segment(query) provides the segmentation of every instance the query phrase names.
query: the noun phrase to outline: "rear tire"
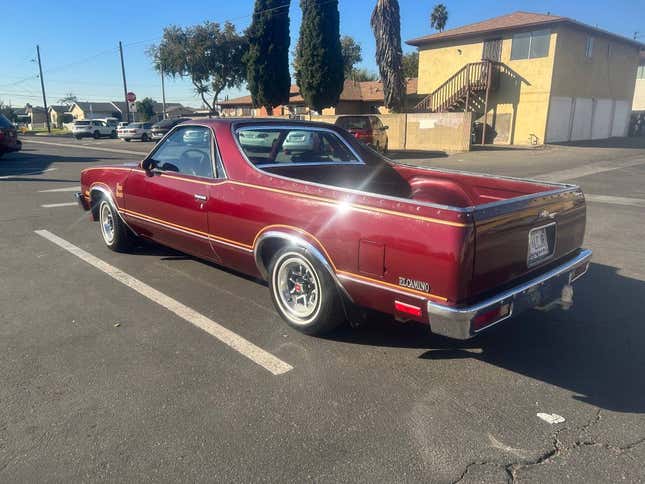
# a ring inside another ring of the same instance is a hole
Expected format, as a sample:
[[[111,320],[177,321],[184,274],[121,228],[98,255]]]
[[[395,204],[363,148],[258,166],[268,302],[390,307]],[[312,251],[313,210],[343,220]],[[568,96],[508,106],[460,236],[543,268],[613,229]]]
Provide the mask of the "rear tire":
[[[74,137],[78,140],[81,140],[82,138],[83,137],[78,135]]]
[[[335,283],[328,271],[303,248],[285,247],[276,252],[271,261],[269,268],[269,288],[274,305],[282,318],[292,327],[304,333],[311,335],[322,335],[328,333],[345,322],[345,317],[340,296]]]
[[[147,134],[145,132],[142,136],[141,141],[143,142],[147,142],[149,139]]]
[[[112,139],[116,139],[117,137],[117,133],[116,131],[112,131],[111,136]]]
[[[384,155],[388,153],[388,141],[386,141],[386,143],[384,147],[383,152]]]
[[[100,137],[100,133],[99,131],[95,131],[93,134],[94,139],[99,139]]]
[[[128,228],[122,221],[119,215],[107,199],[104,197],[100,199],[98,212],[99,214],[99,231],[107,247],[114,251],[120,252],[124,252],[130,249],[134,243],[135,237]]]

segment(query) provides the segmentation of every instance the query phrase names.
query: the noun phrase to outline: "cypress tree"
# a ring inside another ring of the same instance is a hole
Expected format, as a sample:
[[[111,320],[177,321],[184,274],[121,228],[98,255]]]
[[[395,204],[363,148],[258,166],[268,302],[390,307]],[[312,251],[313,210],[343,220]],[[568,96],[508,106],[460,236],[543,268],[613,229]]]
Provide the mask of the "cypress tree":
[[[338,0],[301,0],[302,21],[296,56],[298,60],[298,70],[295,75],[301,93],[307,105],[320,113],[323,108],[337,105],[343,88],[344,80],[344,64],[340,40],[339,23]]]
[[[267,112],[271,115],[275,106],[289,103],[289,94],[291,81],[289,71],[289,10],[290,0],[256,0],[251,25],[247,31],[248,43],[248,50],[245,56],[245,62],[247,66],[247,82],[254,106],[266,108]]]

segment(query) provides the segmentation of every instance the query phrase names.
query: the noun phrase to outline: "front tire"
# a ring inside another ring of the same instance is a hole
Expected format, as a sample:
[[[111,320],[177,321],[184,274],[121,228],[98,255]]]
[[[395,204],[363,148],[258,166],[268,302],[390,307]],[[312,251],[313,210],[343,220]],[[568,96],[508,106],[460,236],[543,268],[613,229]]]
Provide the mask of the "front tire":
[[[283,247],[273,257],[269,267],[269,288],[274,305],[281,316],[290,326],[304,333],[312,335],[322,335],[328,333],[345,322],[344,313],[341,300],[335,283],[328,271],[304,249],[291,247]]]
[[[111,136],[112,139],[116,139],[117,137],[117,133],[116,131],[112,131]]]
[[[141,141],[143,142],[147,142],[149,139],[147,134],[145,132],[142,136]]]
[[[94,139],[99,139],[100,137],[100,133],[99,131],[95,131],[93,134]]]
[[[121,252],[126,251],[132,247],[134,240],[134,236],[120,218],[118,214],[106,198],[102,198],[99,204],[99,231],[107,247],[114,251]]]

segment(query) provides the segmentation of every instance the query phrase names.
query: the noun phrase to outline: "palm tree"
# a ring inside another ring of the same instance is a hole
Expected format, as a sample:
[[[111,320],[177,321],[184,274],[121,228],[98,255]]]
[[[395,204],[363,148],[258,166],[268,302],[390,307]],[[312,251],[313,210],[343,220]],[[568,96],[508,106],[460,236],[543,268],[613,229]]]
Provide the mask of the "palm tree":
[[[448,19],[448,12],[444,4],[437,4],[432,11],[430,17],[430,23],[432,28],[434,28],[440,32],[442,32],[444,29]]]
[[[385,106],[392,111],[398,112],[403,108],[405,92],[405,80],[403,76],[401,40],[400,33],[400,14],[398,0],[378,0],[372,13],[371,20],[371,25],[376,41],[376,59],[383,84]]]

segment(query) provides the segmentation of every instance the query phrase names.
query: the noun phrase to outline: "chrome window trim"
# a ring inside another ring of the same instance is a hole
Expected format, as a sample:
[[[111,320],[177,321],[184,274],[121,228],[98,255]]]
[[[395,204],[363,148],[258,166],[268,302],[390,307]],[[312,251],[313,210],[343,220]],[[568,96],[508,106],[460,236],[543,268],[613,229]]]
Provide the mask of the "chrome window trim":
[[[290,162],[286,162],[284,163],[279,163],[263,164],[255,165],[261,168],[287,167],[298,166],[341,166],[354,165],[363,166],[366,164],[363,162],[298,162],[294,163]]]
[[[520,197],[499,201],[477,206],[459,207],[378,194],[368,192],[292,178],[282,175],[266,172],[260,169],[249,160],[241,146],[235,132],[247,126],[236,127],[236,123],[231,123],[231,132],[240,153],[247,164],[255,171],[264,175],[292,182],[296,182],[310,186],[335,190],[349,194],[370,197],[380,200],[388,200],[406,203],[413,205],[451,211],[471,215],[477,210],[492,208],[520,201],[574,191],[580,189],[577,185],[531,179],[489,174],[439,168],[428,168],[397,162],[388,158],[384,158],[386,162],[396,165],[405,166],[430,172],[439,172],[508,180],[526,182],[548,186],[559,187],[551,191],[525,195]],[[278,124],[274,127],[293,128],[293,126]],[[328,128],[302,127],[303,128],[319,129],[333,131]],[[263,126],[270,128],[271,124],[259,124],[251,126]],[[351,152],[356,153],[350,145]],[[346,140],[340,139],[347,145]],[[363,159],[357,155],[359,159]]]
[[[235,139],[238,146],[244,155],[245,159],[254,166],[255,166],[248,158],[238,138],[237,133],[241,131],[262,130],[273,130],[286,129],[296,131],[323,131],[328,133],[337,138],[352,154],[355,158],[355,161],[347,162],[322,162],[318,163],[314,162],[308,163],[303,163],[312,166],[323,164],[338,165],[355,164],[366,165],[366,164],[355,150],[341,137],[332,129],[323,127],[311,126],[295,126],[297,127],[279,124],[273,125],[263,125],[259,124],[255,126],[242,126],[233,130],[233,136]]]

